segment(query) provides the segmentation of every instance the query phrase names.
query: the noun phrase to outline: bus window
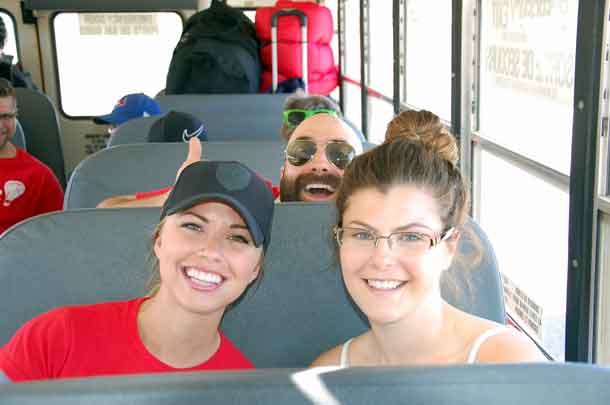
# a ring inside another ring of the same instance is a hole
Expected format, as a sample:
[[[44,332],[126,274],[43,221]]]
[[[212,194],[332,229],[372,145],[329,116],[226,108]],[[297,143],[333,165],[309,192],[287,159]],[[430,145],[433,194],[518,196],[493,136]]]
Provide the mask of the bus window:
[[[481,204],[479,222],[492,241],[500,266],[505,292],[505,303],[507,311],[527,333],[539,343],[556,359],[563,359],[564,352],[567,269],[568,218],[569,198],[568,193],[505,161],[483,150],[480,157],[480,192]]]
[[[53,25],[58,67],[62,111],[69,116],[94,116],[108,113],[119,98],[126,94],[141,92],[153,97],[165,87],[165,81],[173,50],[179,40],[183,25],[182,18],[177,13],[167,12],[163,13],[58,13],[53,20]]]
[[[531,9],[527,7],[515,13],[499,1],[482,8],[481,46],[480,117],[480,131],[486,138],[565,174],[569,174],[570,164],[573,109],[574,71],[578,1],[563,1],[559,7],[546,7],[530,8],[539,15],[519,15]]]
[[[254,23],[255,22],[256,10],[243,10],[244,14]]]
[[[598,315],[596,319],[597,345],[596,357],[599,364],[610,365],[610,313],[610,186],[610,144],[609,140],[610,98],[610,62],[606,56],[602,67],[601,86],[600,93],[602,97],[599,122],[601,127],[598,131],[601,135],[598,140],[599,172],[596,197],[598,213],[598,223],[596,247],[598,276],[598,289],[599,293],[597,300]],[[610,51],[610,24],[606,18],[603,55],[607,55]]]
[[[474,168],[480,175],[480,200],[474,203],[479,207],[480,223],[492,240],[501,266],[507,298],[507,310],[510,316],[554,358],[560,360],[564,358],[569,202],[568,192],[572,136],[574,77],[578,1],[572,0],[557,2],[527,0],[518,6],[508,1],[483,2],[481,7],[478,119],[480,166]]]
[[[240,0],[227,0],[226,2],[229,6],[237,8],[241,8],[245,15],[253,22],[255,21],[256,9],[253,8],[256,2],[256,7],[270,7],[275,5],[276,0],[260,0],[256,1]]]
[[[342,67],[343,80],[345,84],[344,101],[344,115],[361,130],[361,82],[360,31],[360,15],[359,0],[345,0],[343,5],[345,12],[345,35],[346,43],[344,44],[345,60],[345,66]]]
[[[17,34],[15,29],[15,25],[12,16],[8,12],[4,10],[0,10],[0,17],[3,21],[5,25],[7,33],[6,38],[5,47],[4,45],[3,53],[7,55],[13,56],[12,63],[15,64],[19,62],[19,54],[17,46]]]
[[[335,64],[339,66],[339,30],[338,25],[339,21],[338,10],[340,0],[331,0],[325,2],[325,6],[330,10],[333,22],[333,35],[331,43],[331,48],[333,53]],[[338,101],[340,97],[339,86],[330,94],[330,97],[337,101]]]
[[[406,79],[405,102],[410,106],[420,109],[430,110],[446,121],[451,121],[451,56],[452,52],[451,35],[452,0],[437,1],[419,0],[406,0],[406,51],[405,55]]]
[[[373,96],[369,92],[368,104],[369,102],[369,141],[375,143],[382,143],[385,138],[385,134],[388,123],[395,117],[394,108],[390,100],[389,103],[386,99]]]
[[[251,0],[227,0],[226,2],[229,6],[237,8],[255,7],[270,7],[275,5],[276,0],[255,0],[257,1]]]
[[[370,72],[368,100],[369,106],[369,141],[379,143],[383,141],[387,124],[394,117],[394,110],[392,102],[393,96],[393,41],[392,26],[393,6],[392,2],[376,2],[369,5],[369,40],[370,44],[369,65]]]
[[[607,326],[610,325],[610,252],[607,250],[610,245],[610,200],[605,199],[605,213],[601,214],[599,222],[600,232],[600,236],[597,242],[599,247],[598,252],[598,262],[601,268],[600,275],[600,297],[598,319],[598,340],[597,362],[606,365],[610,365],[610,328]]]

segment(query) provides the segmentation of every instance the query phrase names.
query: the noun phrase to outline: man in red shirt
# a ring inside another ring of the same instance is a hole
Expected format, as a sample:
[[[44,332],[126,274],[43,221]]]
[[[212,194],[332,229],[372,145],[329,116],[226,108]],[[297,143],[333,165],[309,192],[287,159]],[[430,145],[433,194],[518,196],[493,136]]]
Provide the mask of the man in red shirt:
[[[13,225],[23,220],[36,215],[52,211],[61,210],[63,206],[63,191],[56,177],[48,167],[28,153],[12,144],[11,140],[15,132],[17,109],[15,91],[12,85],[5,79],[0,79],[0,234]]]

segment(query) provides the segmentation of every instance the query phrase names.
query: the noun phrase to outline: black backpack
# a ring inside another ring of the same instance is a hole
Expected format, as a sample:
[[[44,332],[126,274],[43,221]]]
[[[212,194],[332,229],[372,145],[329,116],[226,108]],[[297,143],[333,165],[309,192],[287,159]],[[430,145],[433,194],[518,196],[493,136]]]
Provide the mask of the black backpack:
[[[34,90],[38,90],[31,78],[30,74],[24,72],[16,65],[12,65],[12,56],[4,54],[0,59],[0,77],[5,79],[9,81],[15,87],[19,87],[28,88]]]
[[[218,0],[213,0],[210,7],[195,14],[187,20],[180,40],[174,51],[166,81],[166,94],[221,93],[254,93],[259,91],[261,68],[259,53],[259,45],[254,25],[250,19],[240,10],[233,8]]]

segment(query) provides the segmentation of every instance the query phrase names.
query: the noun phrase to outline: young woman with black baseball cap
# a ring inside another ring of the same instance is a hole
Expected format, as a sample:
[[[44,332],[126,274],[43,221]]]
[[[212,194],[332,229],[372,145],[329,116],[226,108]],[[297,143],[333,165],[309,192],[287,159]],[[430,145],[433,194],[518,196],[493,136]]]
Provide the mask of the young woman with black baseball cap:
[[[150,295],[126,301],[58,308],[35,318],[24,325],[0,352],[0,368],[13,382],[57,378],[162,372],[253,368],[252,364],[218,329],[226,307],[239,298],[249,285],[259,277],[264,254],[269,243],[274,204],[272,192],[261,178],[241,163],[200,161],[187,166],[182,172],[161,211],[161,219],[153,237],[156,281]]]

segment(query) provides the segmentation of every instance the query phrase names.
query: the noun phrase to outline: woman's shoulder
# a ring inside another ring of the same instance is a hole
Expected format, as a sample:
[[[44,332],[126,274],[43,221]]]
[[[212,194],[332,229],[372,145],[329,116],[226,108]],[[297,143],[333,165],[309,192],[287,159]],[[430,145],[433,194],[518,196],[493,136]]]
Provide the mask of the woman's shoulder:
[[[128,300],[120,301],[112,301],[99,303],[68,306],[60,307],[49,312],[50,314],[54,313],[57,316],[80,319],[81,318],[88,318],[102,316],[120,316],[127,312],[137,311],[142,301],[146,299],[145,297],[141,297]]]
[[[119,301],[90,304],[76,305],[59,307],[38,315],[30,320],[27,324],[43,325],[56,324],[71,324],[84,322],[89,323],[95,323],[99,325],[100,318],[113,317],[113,318],[122,317],[129,312],[133,312],[145,298],[138,298],[125,301]]]
[[[314,362],[309,367],[328,366],[338,366],[350,364],[350,359],[355,347],[361,350],[355,350],[362,352],[362,348],[368,345],[367,341],[370,337],[370,330],[360,335],[347,340],[343,343],[332,348],[318,356]]]
[[[530,362],[545,361],[546,359],[532,340],[522,332],[511,326],[502,324],[457,310],[456,313],[456,319],[461,326],[462,334],[468,343],[468,347],[467,362],[482,363],[499,363]]]
[[[531,339],[522,332],[511,326],[502,324],[468,314],[463,323],[469,330],[469,345],[468,362],[481,363],[502,363],[525,362],[545,361],[545,358]]]
[[[481,343],[476,354],[475,362],[480,363],[505,363],[528,362],[542,362],[547,360],[532,340],[522,332],[511,326],[499,325],[488,329],[483,333],[488,335]]]
[[[327,366],[339,366],[340,362],[341,354],[344,343],[334,347],[330,349],[318,356],[310,366],[310,367]]]

